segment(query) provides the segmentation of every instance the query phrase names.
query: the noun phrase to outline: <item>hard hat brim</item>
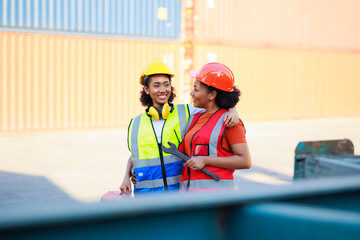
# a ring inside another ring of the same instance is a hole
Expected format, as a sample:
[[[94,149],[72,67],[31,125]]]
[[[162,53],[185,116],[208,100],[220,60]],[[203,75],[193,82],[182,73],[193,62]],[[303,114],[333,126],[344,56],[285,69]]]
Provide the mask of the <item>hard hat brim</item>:
[[[195,78],[198,76],[198,72],[194,70],[191,70],[190,73],[191,76]]]

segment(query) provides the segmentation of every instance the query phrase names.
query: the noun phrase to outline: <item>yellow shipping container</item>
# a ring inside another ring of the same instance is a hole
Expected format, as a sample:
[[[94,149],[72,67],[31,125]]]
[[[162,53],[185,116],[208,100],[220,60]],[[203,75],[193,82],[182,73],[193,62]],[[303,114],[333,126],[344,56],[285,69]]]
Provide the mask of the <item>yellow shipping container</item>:
[[[228,65],[234,72],[236,79],[236,84],[243,93],[238,107],[241,117],[245,120],[265,120],[311,118],[340,117],[360,117],[360,54],[331,52],[250,48],[195,44],[194,63],[195,68],[198,69],[208,61],[217,61]]]
[[[138,101],[141,88],[138,79],[144,66],[150,62],[159,59],[165,61],[175,72],[175,87],[179,93],[176,101],[184,100],[181,93],[184,87],[178,79],[182,77],[180,69],[182,59],[181,54],[181,45],[172,43],[109,39],[62,36],[53,35],[0,32],[0,131],[50,130],[80,128],[126,127],[132,117],[141,112],[143,108]]]

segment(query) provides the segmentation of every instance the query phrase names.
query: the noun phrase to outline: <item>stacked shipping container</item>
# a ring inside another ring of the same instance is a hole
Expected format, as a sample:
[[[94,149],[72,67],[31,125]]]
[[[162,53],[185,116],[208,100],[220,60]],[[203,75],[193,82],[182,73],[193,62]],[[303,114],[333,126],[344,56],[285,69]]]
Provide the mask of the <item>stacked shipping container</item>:
[[[149,0],[145,1],[135,0],[81,0],[77,1],[65,0],[20,1],[0,0],[0,127],[1,131],[45,130],[52,129],[126,127],[132,117],[143,110],[138,100],[140,89],[138,78],[144,66],[153,60],[162,59],[174,70],[178,79],[182,74],[177,66],[181,66],[181,46],[178,42],[181,35],[181,0]],[[180,91],[184,88],[180,81],[174,80],[175,87]],[[177,99],[182,100],[181,96]]]
[[[360,1],[356,0],[343,1],[311,0],[233,0],[229,1],[211,0],[196,0],[194,19],[194,65],[197,70],[208,60],[223,62],[233,69],[237,78],[236,83],[243,93],[239,106],[239,111],[245,120],[263,120],[330,117],[360,117]]]
[[[126,127],[131,117],[140,112],[142,108],[138,100],[140,89],[138,81],[139,74],[144,66],[149,62],[161,56],[171,66],[180,65],[181,58],[179,45],[170,43],[149,42],[64,36],[20,33],[0,33],[0,47],[2,54],[0,61],[1,83],[1,109],[0,126],[6,131],[75,128],[114,127],[118,126]],[[175,87],[181,89],[180,81],[175,81]],[[180,75],[179,70],[174,67],[176,76]]]
[[[23,31],[84,35],[107,37],[126,38],[171,40],[178,39],[181,33],[180,29],[181,17],[181,0],[148,0],[144,1],[138,0],[79,0],[75,1],[69,0],[1,0],[0,3],[0,26],[7,30],[25,32]]]
[[[65,0],[22,0],[16,1],[0,0],[0,131],[15,131],[81,128],[126,127],[131,117],[144,110],[138,101],[140,87],[137,79],[143,67],[152,60],[162,59],[172,67],[176,75],[174,82],[177,94],[177,102],[188,102],[188,93],[193,85],[186,74],[191,66],[197,70],[206,62],[215,60],[227,64],[235,73],[236,83],[243,93],[238,109],[243,120],[257,120],[326,117],[360,117],[360,2],[356,0],[343,1],[309,0],[269,0],[265,1],[227,0],[188,0],[183,2],[179,0],[81,0],[77,1]]]

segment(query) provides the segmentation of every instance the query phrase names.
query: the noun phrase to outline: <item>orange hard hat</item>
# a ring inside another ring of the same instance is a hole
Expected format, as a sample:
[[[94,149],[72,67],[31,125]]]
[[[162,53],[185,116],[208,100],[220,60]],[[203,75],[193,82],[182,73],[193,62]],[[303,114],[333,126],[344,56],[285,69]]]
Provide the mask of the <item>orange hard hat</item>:
[[[223,64],[215,62],[211,62],[204,65],[198,72],[194,71],[190,71],[190,74],[199,81],[205,84],[213,87],[220,90],[228,92],[232,92],[234,90],[233,87],[235,79],[233,74],[231,70],[226,66]]]

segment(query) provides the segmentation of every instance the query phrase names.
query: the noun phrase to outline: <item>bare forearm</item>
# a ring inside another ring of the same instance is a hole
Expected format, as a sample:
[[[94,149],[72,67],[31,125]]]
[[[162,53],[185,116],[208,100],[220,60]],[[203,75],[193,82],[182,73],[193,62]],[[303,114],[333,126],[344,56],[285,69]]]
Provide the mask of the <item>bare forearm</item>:
[[[251,167],[251,159],[250,159],[246,156],[232,155],[234,156],[224,157],[205,157],[205,166],[209,166],[222,168],[229,169],[247,169]]]
[[[231,149],[234,155],[226,157],[208,156],[195,156],[190,159],[186,162],[186,165],[194,170],[198,170],[204,167],[209,166],[222,168],[229,169],[247,169],[251,167],[251,158],[248,147],[246,143],[240,143],[231,145]]]
[[[126,170],[124,178],[130,178],[131,176],[131,170],[133,166],[132,159],[131,161],[131,156],[130,156],[127,163]]]

